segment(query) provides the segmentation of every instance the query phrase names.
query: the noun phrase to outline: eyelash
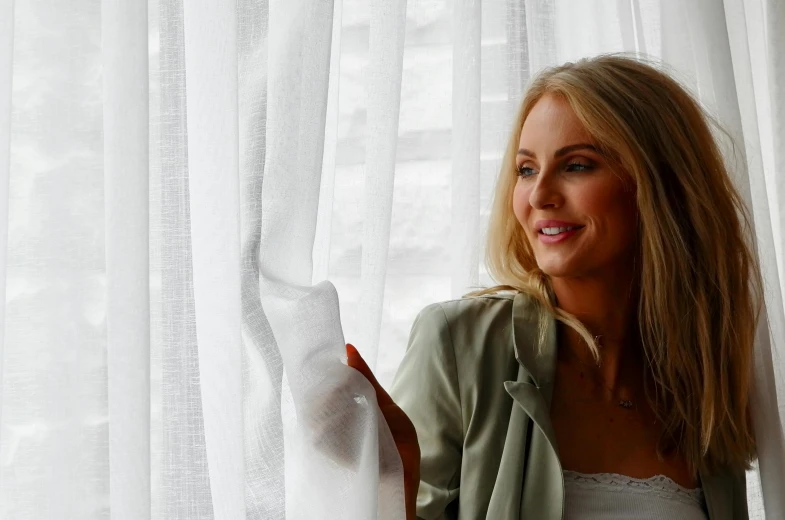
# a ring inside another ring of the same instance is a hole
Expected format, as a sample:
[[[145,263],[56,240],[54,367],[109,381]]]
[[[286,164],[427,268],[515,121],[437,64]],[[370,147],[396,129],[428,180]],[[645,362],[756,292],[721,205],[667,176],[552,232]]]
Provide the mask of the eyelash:
[[[568,163],[566,166],[568,172],[572,172],[579,171],[577,172],[589,171],[593,169],[593,166],[585,164],[579,163]],[[529,177],[534,174],[526,174],[525,171],[533,171],[533,169],[520,166],[517,169],[517,175],[524,178]],[[574,169],[570,170],[569,167],[577,167],[581,169],[576,170]]]

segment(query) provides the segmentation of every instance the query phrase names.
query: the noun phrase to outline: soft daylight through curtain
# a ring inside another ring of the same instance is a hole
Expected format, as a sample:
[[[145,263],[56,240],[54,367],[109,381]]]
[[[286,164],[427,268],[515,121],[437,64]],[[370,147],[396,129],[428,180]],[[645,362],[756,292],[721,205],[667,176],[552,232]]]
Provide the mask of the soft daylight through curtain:
[[[343,362],[345,342],[355,344],[386,387],[401,361],[414,316],[429,303],[456,298],[479,285],[492,286],[482,261],[490,198],[513,115],[530,78],[541,68],[604,52],[639,52],[662,60],[732,134],[737,147],[723,141],[739,188],[751,208],[766,287],[766,314],[759,330],[756,358],[755,424],[761,460],[747,478],[751,519],[785,519],[785,250],[785,37],[785,3],[774,0],[241,0],[216,2],[209,0],[0,0],[0,290],[0,496],[0,518],[293,520],[311,518],[403,520],[402,466],[370,385]]]

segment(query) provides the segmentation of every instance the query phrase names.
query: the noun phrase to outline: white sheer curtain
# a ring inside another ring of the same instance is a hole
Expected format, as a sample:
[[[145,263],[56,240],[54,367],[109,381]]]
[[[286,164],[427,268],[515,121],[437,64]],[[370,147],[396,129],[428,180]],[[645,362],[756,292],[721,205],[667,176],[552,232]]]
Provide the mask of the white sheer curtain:
[[[356,344],[385,386],[400,362],[414,315],[428,303],[460,296],[472,286],[492,284],[481,263],[490,196],[511,118],[530,75],[542,67],[602,52],[637,51],[663,58],[737,139],[737,183],[752,208],[766,285],[767,321],[761,324],[756,361],[755,423],[760,447],[760,466],[748,475],[751,517],[785,518],[785,307],[785,176],[785,37],[785,4],[776,0],[408,0],[232,0],[101,0],[0,0],[0,291],[0,509],[1,518],[224,519],[403,518],[400,463],[386,427],[376,416],[372,389],[341,361],[345,341]]]

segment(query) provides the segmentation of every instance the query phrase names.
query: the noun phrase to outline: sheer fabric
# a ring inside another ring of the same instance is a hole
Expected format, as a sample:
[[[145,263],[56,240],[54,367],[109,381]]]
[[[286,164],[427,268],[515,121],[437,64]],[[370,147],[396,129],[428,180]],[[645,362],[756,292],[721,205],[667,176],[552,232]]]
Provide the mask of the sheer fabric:
[[[773,0],[591,0],[331,0],[139,1],[121,0],[0,0],[0,291],[0,501],[0,518],[225,519],[404,518],[400,461],[369,384],[342,363],[344,342],[354,343],[386,386],[401,359],[413,318],[427,303],[460,296],[475,286],[492,284],[481,263],[490,197],[513,116],[529,78],[541,68],[601,52],[636,51],[662,58],[727,128],[740,146],[726,149],[736,163],[735,180],[752,209],[766,286],[766,315],[760,327],[756,356],[755,421],[761,460],[748,477],[751,518],[785,518],[785,389],[783,278],[785,274],[785,110],[784,3]]]

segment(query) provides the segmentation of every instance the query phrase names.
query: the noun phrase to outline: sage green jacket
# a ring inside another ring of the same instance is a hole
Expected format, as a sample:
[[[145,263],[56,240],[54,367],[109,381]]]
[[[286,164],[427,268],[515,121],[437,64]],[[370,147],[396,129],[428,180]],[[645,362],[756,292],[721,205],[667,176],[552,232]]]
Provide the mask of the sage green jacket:
[[[563,476],[549,412],[556,361],[556,322],[551,318],[541,355],[536,355],[539,305],[532,298],[522,294],[501,294],[429,304],[418,315],[412,327],[407,350],[390,390],[391,396],[411,419],[416,429],[421,450],[421,479],[417,501],[417,516],[423,520],[561,520],[564,512]],[[700,476],[710,520],[748,520],[745,472],[728,472]]]

